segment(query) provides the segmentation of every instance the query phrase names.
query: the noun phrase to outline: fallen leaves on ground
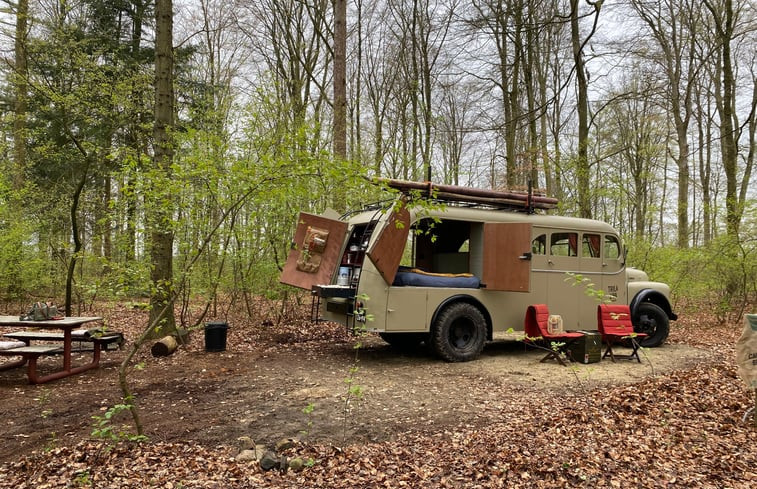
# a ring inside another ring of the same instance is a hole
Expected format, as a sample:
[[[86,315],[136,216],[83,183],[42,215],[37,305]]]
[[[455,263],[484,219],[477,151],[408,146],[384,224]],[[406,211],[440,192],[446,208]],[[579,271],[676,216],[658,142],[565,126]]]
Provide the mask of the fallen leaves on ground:
[[[175,443],[112,444],[93,440],[41,450],[0,467],[0,487],[31,488],[93,487],[98,488],[378,488],[625,487],[652,487],[751,488],[757,486],[757,449],[755,429],[741,418],[754,401],[735,372],[733,345],[738,334],[738,326],[709,326],[705,332],[684,320],[671,337],[674,342],[694,342],[717,351],[719,359],[631,384],[545,395],[538,403],[531,397],[504,396],[499,405],[485,407],[499,411],[498,421],[483,428],[466,427],[461,419],[460,428],[399,434],[391,441],[342,447],[303,444],[289,450],[312,464],[301,472],[263,472],[256,462],[236,462],[233,447]],[[370,406],[361,411],[362,423],[371,423]]]

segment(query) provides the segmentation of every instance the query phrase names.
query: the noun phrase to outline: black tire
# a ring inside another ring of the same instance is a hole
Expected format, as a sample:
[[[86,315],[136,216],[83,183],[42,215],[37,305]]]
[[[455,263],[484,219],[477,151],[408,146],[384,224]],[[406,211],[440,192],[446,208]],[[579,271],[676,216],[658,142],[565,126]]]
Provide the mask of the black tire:
[[[485,318],[477,307],[469,303],[457,302],[444,308],[438,316],[432,328],[430,339],[434,351],[443,359],[449,362],[463,362],[472,360],[478,357],[483,349],[486,339],[487,327]]]
[[[394,348],[404,351],[411,351],[417,349],[423,342],[428,340],[428,333],[401,333],[383,332],[378,334],[382,339]]]
[[[646,333],[648,336],[639,342],[642,347],[656,347],[662,345],[669,335],[669,318],[662,308],[651,302],[642,302],[637,308],[635,312],[634,329],[636,333]]]

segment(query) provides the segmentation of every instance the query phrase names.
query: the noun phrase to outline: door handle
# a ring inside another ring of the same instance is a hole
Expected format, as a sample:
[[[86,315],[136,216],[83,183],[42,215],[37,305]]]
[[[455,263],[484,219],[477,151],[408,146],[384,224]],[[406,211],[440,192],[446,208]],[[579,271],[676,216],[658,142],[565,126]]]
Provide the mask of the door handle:
[[[521,260],[526,260],[530,261],[532,258],[532,253],[530,252],[526,252],[524,253],[518,257]]]

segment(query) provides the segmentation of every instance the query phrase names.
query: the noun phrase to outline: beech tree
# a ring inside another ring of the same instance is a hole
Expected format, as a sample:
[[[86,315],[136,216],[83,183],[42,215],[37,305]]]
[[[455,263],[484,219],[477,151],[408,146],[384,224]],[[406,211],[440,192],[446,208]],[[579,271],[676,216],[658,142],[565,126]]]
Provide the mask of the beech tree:
[[[565,101],[569,98],[565,89],[567,78],[571,74],[566,68],[570,47],[569,15],[564,15],[562,3],[550,0],[521,0],[513,3],[496,0],[473,1],[474,13],[465,19],[472,43],[481,42],[481,33],[489,39],[484,45],[494,50],[490,55],[475,57],[477,63],[487,67],[486,71],[479,70],[470,74],[479,80],[479,89],[485,93],[495,87],[498,94],[496,109],[494,105],[485,108],[483,116],[488,118],[498,137],[494,155],[504,154],[504,162],[491,178],[491,185],[525,186],[529,180],[538,187],[541,181],[551,194],[562,198],[563,171],[561,157],[568,144],[563,132],[566,121]]]
[[[576,102],[578,123],[576,170],[577,178],[577,189],[578,211],[580,217],[591,218],[590,181],[590,164],[588,156],[589,136],[589,114],[588,81],[584,56],[584,48],[596,31],[599,19],[599,15],[602,4],[602,0],[594,2],[587,0],[585,2],[593,8],[593,22],[590,32],[582,37],[579,22],[579,0],[571,0],[570,20],[571,30],[571,40],[574,62],[577,98]]]
[[[392,0],[346,2],[290,0],[173,2],[177,40],[165,45],[166,24],[154,25],[168,3],[139,0],[111,2],[105,0],[55,1],[5,1],[10,10],[2,33],[8,59],[3,65],[5,103],[3,169],[0,184],[3,230],[0,281],[8,294],[57,292],[71,275],[71,299],[151,291],[145,284],[155,285],[153,312],[163,308],[158,290],[188,298],[192,291],[212,296],[217,287],[252,297],[257,290],[278,290],[275,279],[297,210],[347,209],[353,201],[369,201],[369,190],[346,183],[359,172],[414,180],[431,179],[464,185],[524,187],[529,180],[560,199],[562,214],[603,217],[629,234],[657,244],[698,247],[726,234],[743,239],[754,225],[749,190],[754,187],[755,110],[754,4],[740,0],[674,0],[614,2],[575,0]],[[188,250],[194,249],[214,228],[202,266],[182,276]],[[234,201],[254,188],[266,195],[258,200],[254,192],[230,212]],[[644,36],[616,36],[616,31],[637,33],[641,26]],[[26,193],[16,190],[37,187],[51,191]],[[53,275],[42,269],[55,262]]]
[[[727,233],[733,238],[738,237],[754,163],[755,147],[755,122],[757,102],[757,80],[753,65],[751,71],[751,84],[753,88],[751,95],[750,109],[743,126],[736,108],[738,104],[737,53],[736,48],[742,37],[756,31],[754,5],[743,4],[737,0],[736,4],[731,0],[703,0],[711,18],[711,25],[714,29],[716,46],[715,51],[717,62],[712,65],[715,91],[715,101],[719,118],[719,136],[722,162],[726,180],[726,193],[725,197]],[[746,135],[747,145],[746,156],[741,159],[742,150],[739,143],[744,129],[748,131]],[[742,16],[746,19],[745,25],[739,24]],[[751,60],[754,64],[754,49],[751,49]],[[744,163],[742,168],[738,167],[740,158]]]
[[[657,222],[657,214],[653,211],[660,208],[663,196],[664,182],[660,176],[664,167],[669,139],[666,121],[667,113],[661,108],[658,86],[649,75],[649,66],[641,65],[621,80],[610,94],[611,101],[598,117],[601,137],[607,159],[601,166],[597,180],[610,184],[597,189],[601,209],[596,218],[617,222],[621,232],[640,241],[651,238],[661,231],[662,223]]]
[[[693,112],[692,99],[695,80],[700,76],[699,64],[696,58],[696,45],[701,22],[699,18],[700,2],[692,0],[671,0],[654,3],[636,0],[632,0],[631,4],[651,35],[657,49],[648,54],[639,53],[643,56],[648,56],[657,63],[668,87],[665,100],[670,104],[669,114],[672,118],[676,134],[677,151],[673,155],[678,171],[677,228],[677,243],[680,248],[687,248],[690,242],[689,221],[689,193],[690,173],[689,126]]]
[[[333,82],[333,149],[335,157],[341,159],[347,159],[347,82],[346,78],[347,70],[346,66],[347,44],[347,29],[346,0],[333,0],[334,25],[333,36],[334,69]]]

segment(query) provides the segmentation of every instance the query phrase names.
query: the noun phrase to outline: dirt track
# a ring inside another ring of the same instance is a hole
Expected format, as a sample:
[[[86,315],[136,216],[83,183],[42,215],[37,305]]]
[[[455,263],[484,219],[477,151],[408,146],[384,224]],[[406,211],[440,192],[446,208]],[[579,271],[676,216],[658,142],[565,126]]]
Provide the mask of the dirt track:
[[[199,334],[190,346],[162,360],[143,355],[146,368],[132,372],[130,379],[138,398],[147,434],[153,440],[196,440],[208,446],[233,444],[239,436],[248,435],[259,443],[272,444],[284,437],[302,437],[335,444],[390,439],[401,432],[451,430],[459,426],[482,427],[511,413],[510,400],[527,396],[538,402],[545,397],[580,394],[608,383],[632,382],[653,374],[687,367],[709,359],[709,351],[677,344],[646,350],[642,363],[623,361],[561,367],[553,362],[539,363],[543,353],[510,340],[489,344],[478,361],[459,364],[444,363],[425,351],[401,354],[376,337],[368,337],[357,352],[353,340],[286,342],[257,347],[237,345],[234,335],[242,332],[231,330],[227,352],[204,353]],[[124,352],[107,352],[102,369],[39,386],[28,385],[23,368],[0,373],[0,416],[7,422],[0,454],[0,462],[32,449],[55,445],[60,440],[88,436],[93,426],[92,415],[102,415],[105,410],[120,402],[116,368]],[[357,366],[352,383],[362,391],[361,399],[352,396],[346,401],[350,371]],[[307,416],[302,409],[313,403],[313,413]]]

